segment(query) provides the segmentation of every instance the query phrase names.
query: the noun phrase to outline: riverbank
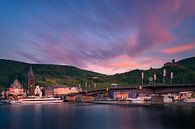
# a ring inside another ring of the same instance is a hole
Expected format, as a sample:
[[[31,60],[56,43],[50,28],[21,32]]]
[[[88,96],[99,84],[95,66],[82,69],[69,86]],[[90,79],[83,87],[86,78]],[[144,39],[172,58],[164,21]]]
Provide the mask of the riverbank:
[[[141,103],[139,102],[135,103],[137,102],[126,101],[110,100],[109,101],[103,100],[95,100],[97,101],[87,102],[63,102],[68,104],[69,103],[76,104],[81,103],[85,104],[84,103],[96,104],[107,105],[116,105],[131,106],[175,106],[190,107],[188,106],[192,107],[195,107],[195,103],[193,102],[194,103],[188,102],[174,102],[170,103],[156,104],[152,104],[151,101],[146,101]],[[13,104],[11,103],[7,100],[1,100],[0,103],[0,105],[2,105]],[[30,105],[41,104],[50,104],[48,103],[29,103]],[[17,104],[23,105],[23,103],[19,103]]]

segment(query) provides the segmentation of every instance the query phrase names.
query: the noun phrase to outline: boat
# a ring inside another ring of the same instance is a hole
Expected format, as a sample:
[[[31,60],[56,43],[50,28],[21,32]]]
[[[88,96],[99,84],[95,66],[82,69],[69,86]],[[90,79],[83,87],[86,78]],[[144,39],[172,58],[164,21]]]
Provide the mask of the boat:
[[[164,95],[163,101],[166,103],[172,103],[173,101],[173,97],[172,97],[168,95]]]
[[[182,101],[190,103],[195,103],[195,98],[187,98],[189,99],[185,99]]]
[[[16,100],[12,100],[11,103],[12,104],[38,104],[53,103],[60,103],[64,101],[60,98],[46,97],[34,97],[36,98],[32,97],[34,98],[28,98]]]
[[[0,105],[9,104],[10,104],[10,101],[6,99],[0,99]]]
[[[139,97],[135,98],[127,98],[127,100],[132,102],[133,103],[144,103],[144,101],[148,101],[152,98],[150,97]]]

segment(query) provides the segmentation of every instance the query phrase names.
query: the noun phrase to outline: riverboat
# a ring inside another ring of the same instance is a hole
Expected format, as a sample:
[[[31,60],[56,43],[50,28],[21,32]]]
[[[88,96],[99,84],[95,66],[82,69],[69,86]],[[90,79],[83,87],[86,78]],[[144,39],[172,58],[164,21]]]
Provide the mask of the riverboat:
[[[193,103],[195,103],[195,98],[187,98],[189,99],[184,99],[184,102]]]
[[[28,98],[16,100],[12,100],[11,103],[12,104],[37,104],[52,103],[60,103],[64,101],[60,98],[56,98],[50,97],[51,98],[47,97],[37,97],[35,98]]]
[[[127,100],[132,102],[133,103],[144,103],[146,101],[150,101],[151,99],[151,97],[139,97],[135,98],[127,98]]]

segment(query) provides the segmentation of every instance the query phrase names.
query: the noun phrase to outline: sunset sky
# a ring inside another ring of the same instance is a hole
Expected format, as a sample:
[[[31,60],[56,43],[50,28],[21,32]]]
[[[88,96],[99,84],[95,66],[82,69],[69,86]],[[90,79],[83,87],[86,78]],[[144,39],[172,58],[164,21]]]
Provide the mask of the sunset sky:
[[[81,68],[107,74],[111,74],[124,72],[135,69],[147,69],[151,67],[161,67],[164,63],[173,59],[179,60],[185,58],[195,56],[195,0],[0,0],[0,58],[22,61],[30,63],[57,64],[73,65]]]

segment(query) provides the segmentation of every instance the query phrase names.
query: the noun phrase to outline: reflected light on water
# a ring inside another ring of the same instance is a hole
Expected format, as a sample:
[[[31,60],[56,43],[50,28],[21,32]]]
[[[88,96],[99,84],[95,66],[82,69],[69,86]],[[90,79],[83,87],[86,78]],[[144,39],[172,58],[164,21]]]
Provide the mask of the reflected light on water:
[[[194,107],[163,106],[152,107],[148,106],[134,106],[102,105],[91,104],[77,103],[60,103],[62,104],[28,105],[12,105],[0,106],[0,129],[62,129],[189,129],[195,126],[195,112]]]

